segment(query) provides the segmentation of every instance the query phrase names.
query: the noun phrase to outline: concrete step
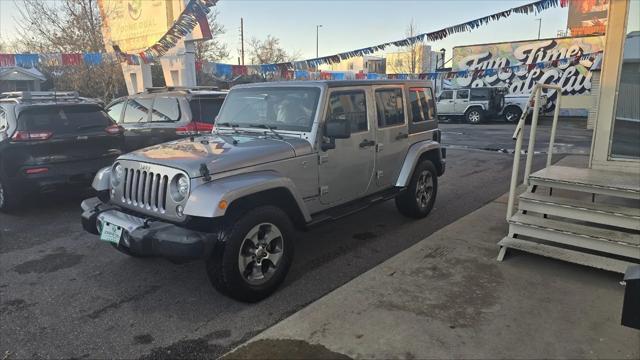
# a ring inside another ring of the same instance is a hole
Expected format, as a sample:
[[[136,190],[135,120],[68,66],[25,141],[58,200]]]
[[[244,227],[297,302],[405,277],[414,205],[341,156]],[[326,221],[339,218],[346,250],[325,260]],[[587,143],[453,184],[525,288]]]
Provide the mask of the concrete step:
[[[543,186],[604,195],[633,199],[640,199],[640,174],[607,171],[581,168],[558,166],[554,165],[531,174],[528,181],[532,185]]]
[[[532,241],[506,237],[497,243],[502,249],[516,249],[530,253],[596,268],[619,273],[625,273],[627,267],[636,264],[632,262],[607,257],[559,247],[540,243]],[[501,251],[498,261],[502,261],[504,255]]]
[[[514,234],[531,237],[537,239],[593,250],[605,253],[618,255],[639,260],[640,262],[640,235],[621,231],[600,228],[593,226],[581,225],[563,221],[547,219],[537,216],[532,215],[516,214],[509,219],[509,234]]]
[[[518,209],[533,212],[600,224],[614,226],[632,230],[640,231],[640,208],[628,207],[597,202],[598,203],[577,200],[564,197],[552,196],[540,193],[526,192],[520,195]]]

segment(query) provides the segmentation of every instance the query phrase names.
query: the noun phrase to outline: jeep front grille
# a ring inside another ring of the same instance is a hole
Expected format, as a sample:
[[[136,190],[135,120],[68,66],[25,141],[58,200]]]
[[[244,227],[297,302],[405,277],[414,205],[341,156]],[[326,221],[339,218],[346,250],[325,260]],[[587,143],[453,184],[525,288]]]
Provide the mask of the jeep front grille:
[[[172,180],[179,175],[188,176],[185,172],[181,170],[164,166],[128,160],[118,160],[117,162],[123,167],[124,173],[124,177],[118,186],[114,188],[112,195],[112,202],[121,206],[143,214],[175,221],[181,221],[185,219],[178,215],[176,209],[178,205],[184,206],[186,199],[180,202],[174,201],[170,194]]]
[[[169,179],[167,175],[139,170],[129,169],[125,168],[125,173],[123,193],[123,197],[126,202],[135,206],[143,207],[149,210],[162,212],[166,211],[166,202],[168,194],[168,187]]]

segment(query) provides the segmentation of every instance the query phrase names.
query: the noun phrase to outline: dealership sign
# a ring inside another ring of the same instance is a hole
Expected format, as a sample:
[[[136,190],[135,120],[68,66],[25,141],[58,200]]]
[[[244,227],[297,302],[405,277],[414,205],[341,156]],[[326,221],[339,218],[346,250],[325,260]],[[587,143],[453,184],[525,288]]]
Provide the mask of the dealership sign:
[[[563,38],[507,43],[498,43],[458,47],[453,48],[453,71],[469,71],[469,76],[452,79],[452,87],[475,87],[492,86],[507,87],[511,94],[529,94],[536,83],[559,84],[563,90],[563,95],[581,95],[588,94],[591,88],[591,69],[594,64],[593,59],[573,60],[585,54],[596,53],[604,49],[604,36],[592,36],[591,37]],[[500,71],[487,73],[472,70],[480,70],[504,68],[516,65],[529,65],[531,66],[521,66],[519,71]],[[558,61],[557,65],[543,68],[531,65],[541,62],[554,62]],[[548,95],[551,101],[548,107],[553,108],[552,102],[555,98],[555,91],[550,91]]]

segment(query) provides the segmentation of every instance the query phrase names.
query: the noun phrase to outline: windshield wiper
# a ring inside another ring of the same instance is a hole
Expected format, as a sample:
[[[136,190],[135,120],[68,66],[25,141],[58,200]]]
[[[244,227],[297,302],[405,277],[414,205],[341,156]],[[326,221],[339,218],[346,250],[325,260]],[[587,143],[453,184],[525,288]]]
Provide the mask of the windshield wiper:
[[[237,128],[240,126],[237,124],[233,124],[229,122],[220,122],[222,123],[218,123],[214,124],[217,125],[216,127],[216,131],[217,131],[219,125],[220,126],[228,127],[232,128],[235,133],[238,133]]]
[[[267,129],[273,133],[277,138],[282,140],[283,138],[279,133],[274,130],[277,128],[277,127],[264,124],[249,124],[250,127],[260,128]]]

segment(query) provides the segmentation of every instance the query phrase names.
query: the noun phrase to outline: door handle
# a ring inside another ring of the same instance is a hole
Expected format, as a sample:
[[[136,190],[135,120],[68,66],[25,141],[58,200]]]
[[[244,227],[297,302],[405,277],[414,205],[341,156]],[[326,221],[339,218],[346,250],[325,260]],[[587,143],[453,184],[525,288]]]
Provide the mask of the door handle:
[[[359,145],[360,148],[363,148],[373,146],[375,145],[375,141],[371,140],[364,139]]]
[[[409,138],[408,137],[408,133],[403,133],[401,132],[396,136],[396,140],[405,139]]]

